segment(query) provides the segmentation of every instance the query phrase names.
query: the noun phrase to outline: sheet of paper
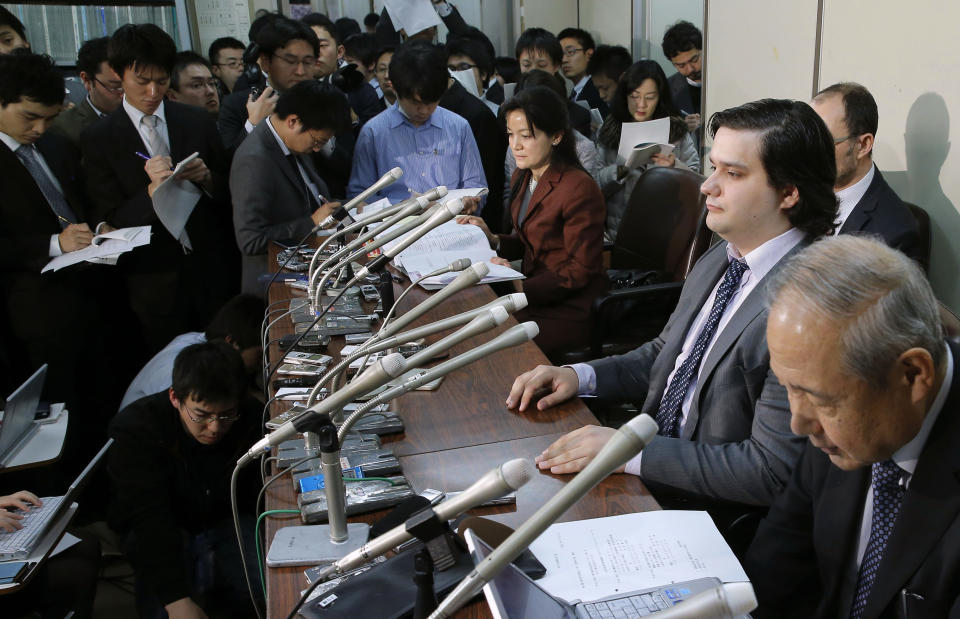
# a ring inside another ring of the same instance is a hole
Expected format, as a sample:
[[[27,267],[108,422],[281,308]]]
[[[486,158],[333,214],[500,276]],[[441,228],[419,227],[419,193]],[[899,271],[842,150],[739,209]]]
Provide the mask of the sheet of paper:
[[[490,262],[489,260],[482,260],[487,263],[489,270],[488,274],[478,284],[487,284],[497,282],[525,279],[525,276],[520,272],[508,267]],[[460,274],[455,272],[451,272],[423,280],[420,285],[427,290],[435,290],[444,287]],[[443,264],[447,264],[456,258],[452,258]],[[480,260],[473,260],[473,263],[480,262]]]
[[[476,79],[472,68],[462,71],[449,71],[450,75],[456,80],[472,95],[479,98],[480,95],[477,89]]]
[[[80,539],[68,532],[64,532],[63,536],[55,547],[51,552],[49,556],[51,557],[55,556],[80,542]]]
[[[152,199],[153,205],[158,218],[171,235],[189,249],[191,245],[185,227],[187,222],[202,194],[202,190],[191,182],[177,177],[186,165],[199,155],[195,152],[178,163],[175,167],[172,175],[162,182],[154,191]]]
[[[366,205],[362,207],[362,213],[356,208],[349,209],[349,215],[357,221],[370,217],[380,211],[391,206],[390,202],[388,198],[382,198],[374,202]]]
[[[504,97],[505,97],[504,101],[507,101],[514,96],[515,91],[516,87],[516,83],[506,83],[503,85],[504,93]]]
[[[464,224],[458,224],[454,219],[438,226],[421,237],[398,255],[400,262],[405,261],[407,257],[441,251],[454,251],[487,248],[489,251],[489,244],[483,232],[476,226]],[[417,233],[416,228],[408,233],[386,244],[383,249],[387,249],[399,243],[408,236]]]
[[[635,146],[644,143],[669,144],[670,118],[666,117],[649,121],[622,123],[621,128],[621,135],[618,154],[622,161],[626,160]]]
[[[465,197],[478,197],[483,196],[489,193],[488,189],[484,187],[479,188],[449,189],[447,194],[439,201],[444,204],[454,199],[461,199]]]
[[[408,37],[434,26],[439,26],[442,22],[430,0],[384,0],[384,5],[397,31],[404,30]]]
[[[106,264],[115,264],[118,256],[150,242],[151,226],[144,226],[122,229],[130,240],[124,240],[117,238],[109,238],[97,245],[92,244],[80,250],[66,253],[54,258],[43,267],[42,273],[52,270],[56,271],[65,267],[85,261]]]
[[[724,582],[748,581],[746,573],[706,512],[665,510],[554,524],[530,545],[530,549],[548,570],[538,584],[553,595],[569,602],[594,600],[610,595],[704,577],[715,577]]]

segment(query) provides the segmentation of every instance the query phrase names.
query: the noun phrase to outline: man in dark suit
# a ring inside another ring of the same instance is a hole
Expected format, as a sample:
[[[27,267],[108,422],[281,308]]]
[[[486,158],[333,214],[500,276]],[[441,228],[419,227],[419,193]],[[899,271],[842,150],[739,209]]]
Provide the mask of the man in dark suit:
[[[264,286],[257,282],[258,275],[267,272],[267,249],[272,241],[298,241],[328,217],[339,204],[328,202],[328,188],[317,172],[309,154],[322,148],[343,125],[337,122],[347,114],[347,105],[341,93],[329,85],[310,80],[298,84],[281,95],[273,114],[260,124],[238,149],[231,168],[230,182],[234,205],[233,218],[237,242],[243,255],[242,291],[246,294],[264,295]]]
[[[563,49],[555,36],[544,28],[528,28],[518,38],[515,48],[515,55],[520,66],[521,73],[525,73],[533,69],[539,69],[551,74],[557,74],[562,65]],[[566,105],[572,127],[587,137],[591,137],[591,121],[589,112],[571,100],[567,100]]]
[[[710,128],[716,139],[709,158],[717,170],[702,185],[708,211],[707,225],[727,242],[717,244],[702,257],[686,280],[677,307],[659,337],[630,353],[564,368],[541,366],[516,378],[506,403],[508,407],[526,411],[541,388],[553,392],[535,404],[540,411],[577,394],[637,403],[660,424],[660,435],[620,471],[639,475],[664,503],[677,497],[703,508],[731,502],[740,506],[768,506],[786,483],[802,444],[790,431],[787,395],[770,371],[765,336],[765,290],[769,277],[781,267],[784,259],[830,229],[837,210],[832,188],[835,167],[830,133],[808,105],[784,100],[763,100],[716,113]],[[557,474],[581,470],[616,431],[589,425],[560,438],[537,458],[538,466]]]
[[[836,147],[837,177],[835,188],[839,203],[839,216],[835,233],[858,233],[879,235],[892,247],[896,248],[925,266],[929,263],[929,255],[923,255],[917,221],[909,209],[889,186],[872,161],[872,151],[878,126],[878,108],[873,97],[865,87],[855,83],[838,83],[825,88],[814,97],[811,104],[833,135]]]
[[[937,301],[919,266],[878,240],[842,235],[815,243],[782,270],[774,285],[767,330],[772,368],[790,396],[792,430],[809,439],[787,489],[777,498],[758,531],[743,563],[761,603],[753,617],[847,617],[854,619],[885,617],[960,617],[960,429],[960,377],[956,366],[960,345],[943,340]]]
[[[100,373],[108,364],[104,351],[104,335],[113,303],[108,266],[71,265],[60,271],[41,273],[42,268],[54,257],[88,247],[93,237],[82,194],[79,154],[66,138],[46,131],[61,109],[64,80],[50,57],[20,52],[0,57],[0,147],[0,235],[0,298],[4,300],[5,331],[13,340],[5,340],[3,348],[17,356],[9,359],[13,373],[9,381],[18,384],[44,363],[49,365],[44,393],[47,402],[66,401],[76,422],[71,422],[67,448],[68,467],[80,461],[86,437],[93,446],[102,441],[103,424],[96,424],[96,417],[116,394],[108,394]]]
[[[84,101],[62,112],[58,115],[50,129],[51,133],[57,133],[69,139],[76,148],[80,148],[80,135],[84,129],[94,123],[97,119],[114,111],[121,105],[123,94],[120,78],[107,62],[108,36],[87,41],[78,49],[77,66],[80,78],[88,94]]]
[[[606,102],[600,95],[587,69],[589,61],[594,53],[596,47],[592,36],[587,31],[577,28],[565,28],[557,36],[563,52],[563,58],[561,68],[563,75],[574,84],[569,97],[573,101],[586,101],[591,109],[597,109],[605,119],[609,112],[609,108]]]
[[[702,33],[691,22],[679,21],[666,30],[661,46],[664,54],[678,71],[668,78],[674,105],[682,114],[689,129],[694,135],[698,146],[702,143],[703,127],[701,117],[703,54]]]
[[[152,225],[151,243],[121,258],[131,308],[137,316],[151,352],[157,351],[179,333],[202,328],[219,308],[237,292],[239,256],[229,231],[230,205],[227,183],[228,162],[211,116],[204,109],[163,100],[177,52],[171,37],[152,24],[122,26],[111,37],[108,61],[122,79],[125,96],[121,107],[82,133],[83,164],[91,206],[96,217],[118,227]],[[177,178],[200,189],[198,200],[180,237],[175,239],[158,218],[152,200],[155,189],[171,175],[173,164],[196,152],[200,155],[184,167]],[[140,155],[148,158],[145,165]]]

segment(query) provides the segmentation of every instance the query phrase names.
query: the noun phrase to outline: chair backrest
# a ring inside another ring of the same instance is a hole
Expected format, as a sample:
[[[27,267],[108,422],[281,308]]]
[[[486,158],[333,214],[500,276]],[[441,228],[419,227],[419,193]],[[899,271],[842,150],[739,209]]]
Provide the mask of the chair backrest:
[[[906,203],[917,222],[920,241],[920,252],[921,258],[920,263],[925,273],[928,272],[931,250],[931,231],[929,215],[924,209],[914,204]]]
[[[611,252],[610,267],[614,269],[646,269],[663,271],[670,281],[682,281],[694,262],[709,246],[709,231],[703,223],[705,219],[704,198],[699,189],[704,177],[688,170],[655,166],[646,170],[639,178],[630,196]]]

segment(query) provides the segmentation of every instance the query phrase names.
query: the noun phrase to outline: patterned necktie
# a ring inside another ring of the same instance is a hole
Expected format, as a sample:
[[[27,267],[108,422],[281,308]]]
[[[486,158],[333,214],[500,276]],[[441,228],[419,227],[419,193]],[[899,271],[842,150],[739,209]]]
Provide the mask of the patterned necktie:
[[[78,222],[76,215],[61,192],[56,186],[41,165],[38,154],[33,145],[22,144],[17,150],[15,154],[24,165],[37,184],[55,214],[58,218],[61,229],[65,229],[69,224]]]
[[[170,152],[168,147],[157,127],[160,120],[158,116],[154,115],[144,115],[141,120],[144,127],[147,138],[147,145],[150,151],[153,156],[169,156]]]
[[[688,388],[700,365],[704,352],[716,333],[721,318],[730,299],[739,286],[742,276],[748,268],[745,261],[741,260],[731,260],[720,285],[706,322],[698,335],[691,352],[675,373],[662,400],[656,416],[656,421],[659,427],[659,434],[669,437],[678,437],[682,415],[681,406]]]
[[[873,507],[869,540],[859,570],[855,595],[849,617],[855,619],[862,617],[873,584],[885,551],[888,539],[896,522],[905,490],[900,483],[904,471],[892,460],[872,464]]]

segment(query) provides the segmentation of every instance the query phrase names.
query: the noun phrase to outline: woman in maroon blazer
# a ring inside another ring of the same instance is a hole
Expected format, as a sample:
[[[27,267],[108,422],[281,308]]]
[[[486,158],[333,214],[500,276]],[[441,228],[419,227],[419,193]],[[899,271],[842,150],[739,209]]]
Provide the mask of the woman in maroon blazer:
[[[603,231],[605,216],[604,200],[597,184],[579,163],[564,101],[552,90],[541,86],[524,90],[503,105],[501,113],[506,122],[509,145],[518,165],[511,182],[511,219],[515,230],[510,234],[493,235],[479,217],[459,217],[458,222],[476,225],[483,229],[499,257],[493,260],[501,263],[522,258],[523,285],[529,304],[517,320],[535,320],[541,329],[536,342],[546,354],[586,345],[590,334],[590,310],[593,300],[606,289],[606,278],[602,263]]]

